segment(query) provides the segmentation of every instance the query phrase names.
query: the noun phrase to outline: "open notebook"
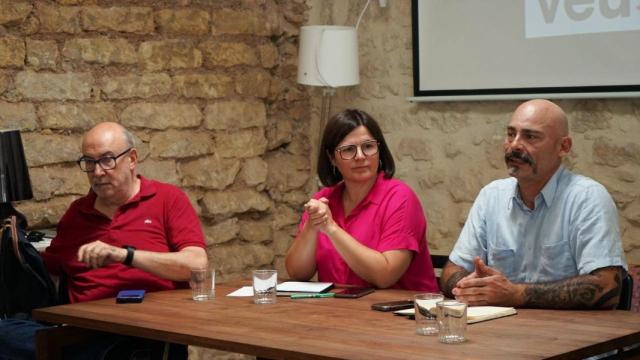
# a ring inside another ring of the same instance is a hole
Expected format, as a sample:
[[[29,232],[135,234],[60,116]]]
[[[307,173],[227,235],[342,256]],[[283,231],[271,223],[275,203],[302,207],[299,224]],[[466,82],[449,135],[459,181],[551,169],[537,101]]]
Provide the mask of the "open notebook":
[[[306,282],[288,281],[277,284],[277,296],[286,296],[294,294],[298,294],[303,293],[303,294],[314,293],[322,293],[327,291],[333,287],[333,283],[329,282]]]
[[[474,323],[498,318],[517,314],[516,308],[510,307],[484,306],[473,306],[467,308],[467,323],[470,324]],[[414,310],[412,307],[411,309],[407,309],[395,311],[394,314],[408,316],[414,316]]]

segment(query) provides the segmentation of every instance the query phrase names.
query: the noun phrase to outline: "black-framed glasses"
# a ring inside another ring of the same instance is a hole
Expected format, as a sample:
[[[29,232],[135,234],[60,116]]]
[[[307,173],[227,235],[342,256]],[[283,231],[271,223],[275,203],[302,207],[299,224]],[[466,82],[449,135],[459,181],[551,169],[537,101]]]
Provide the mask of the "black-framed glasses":
[[[110,170],[115,168],[117,164],[117,159],[128,153],[134,147],[130,147],[121,153],[117,155],[113,156],[105,156],[98,159],[93,159],[89,157],[82,156],[78,161],[77,159],[77,163],[81,170],[85,172],[94,172],[97,164],[104,170]]]
[[[362,142],[358,145],[355,144],[345,145],[337,147],[335,151],[339,153],[340,157],[344,160],[350,160],[356,157],[358,148],[361,150],[364,155],[368,157],[377,154],[379,150],[379,142],[375,140],[370,140]]]

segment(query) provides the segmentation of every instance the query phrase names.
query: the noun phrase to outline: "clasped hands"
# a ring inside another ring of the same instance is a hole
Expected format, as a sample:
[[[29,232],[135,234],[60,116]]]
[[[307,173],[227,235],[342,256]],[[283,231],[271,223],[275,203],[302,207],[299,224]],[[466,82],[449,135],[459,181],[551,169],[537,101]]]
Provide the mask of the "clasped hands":
[[[114,262],[123,263],[128,250],[107,244],[99,240],[97,240],[80,247],[77,254],[77,260],[84,263],[92,268],[98,268]]]
[[[309,217],[308,223],[315,229],[325,232],[332,226],[335,225],[329,205],[328,207],[329,200],[323,197],[318,199],[310,199],[304,206],[305,211],[308,213]]]
[[[456,299],[466,303],[470,306],[494,305],[497,306],[518,306],[521,294],[519,286],[511,282],[500,272],[486,265],[477,255],[474,259],[474,271],[460,280],[458,282],[452,292]]]

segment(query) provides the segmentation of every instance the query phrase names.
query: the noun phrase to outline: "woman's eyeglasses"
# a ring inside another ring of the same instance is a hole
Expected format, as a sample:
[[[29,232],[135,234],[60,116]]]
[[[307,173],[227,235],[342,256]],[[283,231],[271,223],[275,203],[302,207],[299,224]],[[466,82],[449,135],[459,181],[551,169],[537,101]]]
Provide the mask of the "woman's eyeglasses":
[[[365,141],[358,145],[355,144],[345,145],[337,147],[335,151],[339,153],[340,157],[344,160],[350,160],[356,157],[358,148],[361,150],[364,155],[368,157],[377,154],[379,150],[379,142],[375,140],[368,140],[370,141]]]

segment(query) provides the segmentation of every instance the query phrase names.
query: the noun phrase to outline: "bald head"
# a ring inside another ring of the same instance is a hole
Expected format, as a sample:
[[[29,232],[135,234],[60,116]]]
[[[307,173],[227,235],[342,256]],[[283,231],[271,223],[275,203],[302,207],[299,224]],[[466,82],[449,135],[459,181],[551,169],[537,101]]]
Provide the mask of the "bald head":
[[[92,128],[83,136],[82,147],[83,152],[87,147],[97,143],[112,148],[125,150],[123,149],[135,146],[135,142],[132,134],[121,125],[113,122],[105,122],[98,124]]]
[[[542,99],[535,99],[523,103],[517,108],[513,115],[513,118],[526,119],[540,123],[548,129],[553,131],[558,138],[568,136],[569,132],[568,122],[565,112],[557,105],[550,101]]]

